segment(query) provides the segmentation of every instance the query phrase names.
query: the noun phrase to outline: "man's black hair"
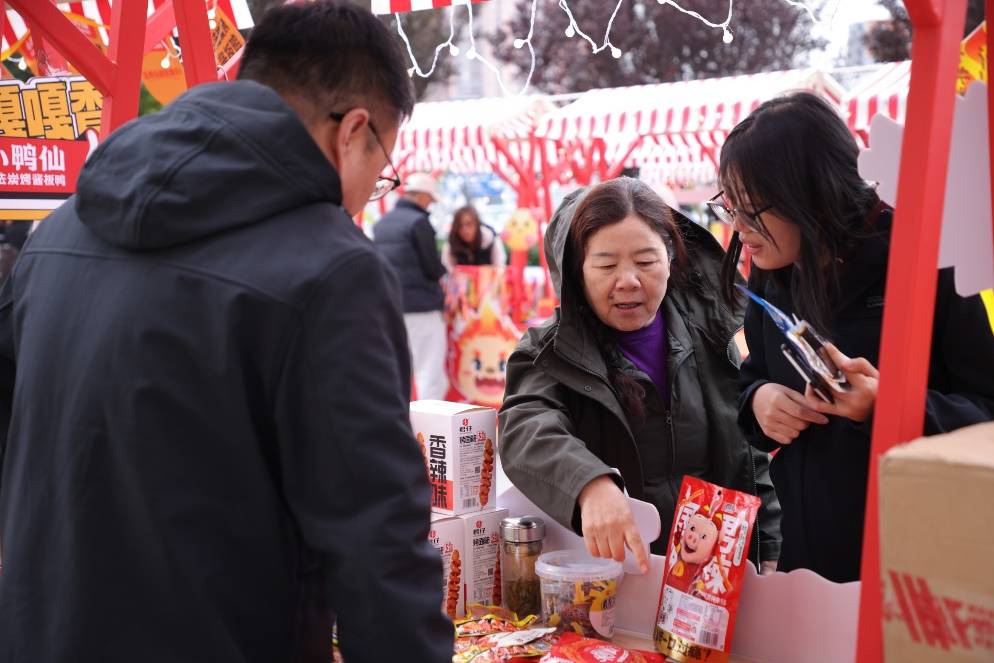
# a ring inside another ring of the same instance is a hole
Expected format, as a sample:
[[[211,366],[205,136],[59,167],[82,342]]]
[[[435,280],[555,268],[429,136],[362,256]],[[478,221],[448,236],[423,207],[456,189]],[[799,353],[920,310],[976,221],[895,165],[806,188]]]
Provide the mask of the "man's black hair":
[[[413,89],[400,49],[388,29],[366,9],[345,0],[319,0],[278,6],[269,10],[252,32],[245,47],[238,79],[254,80],[273,88],[283,96],[293,98],[308,105],[313,111],[312,121],[332,111],[346,112],[357,105],[366,108],[374,115],[394,123],[411,114],[415,101]]]

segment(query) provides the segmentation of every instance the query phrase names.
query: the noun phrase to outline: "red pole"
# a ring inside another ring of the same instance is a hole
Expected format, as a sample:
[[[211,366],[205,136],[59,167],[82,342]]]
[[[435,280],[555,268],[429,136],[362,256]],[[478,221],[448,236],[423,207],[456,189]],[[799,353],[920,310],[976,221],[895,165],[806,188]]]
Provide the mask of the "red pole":
[[[113,85],[110,91],[105,93],[101,122],[101,138],[105,138],[118,127],[137,116],[141,84],[141,67],[143,56],[146,10],[146,3],[117,1],[113,4],[108,57],[115,64],[116,70]],[[89,41],[83,39],[87,45],[92,46]],[[72,57],[72,52],[68,52],[68,57]],[[83,38],[77,30],[76,34]]]
[[[216,82],[218,78],[217,64],[213,48],[205,0],[173,0],[173,8],[180,37],[182,50],[182,57],[188,88],[207,82]]]
[[[44,39],[72,62],[76,69],[102,93],[106,98],[112,94],[119,68],[104,56],[97,47],[86,38],[52,3],[35,0],[8,0],[8,4],[28,23],[36,26],[37,36]],[[136,68],[140,75],[140,61]],[[137,110],[137,95],[134,106]],[[107,116],[106,105],[103,112]],[[123,5],[128,3],[123,2],[115,4]],[[135,5],[141,3],[129,3]]]
[[[173,9],[172,0],[166,0],[159,4],[154,12],[147,20],[145,32],[144,52],[147,52],[157,47],[163,40],[167,38],[176,25],[175,15]]]
[[[865,520],[857,659],[861,663],[875,663],[882,660],[882,591],[879,530],[878,475],[879,456],[895,445],[922,435],[938,267],[938,255],[945,187],[933,184],[946,182],[960,49],[967,0],[907,0],[906,5],[914,26],[912,72],[897,198],[895,231],[892,232],[880,353],[880,384],[875,408]]]

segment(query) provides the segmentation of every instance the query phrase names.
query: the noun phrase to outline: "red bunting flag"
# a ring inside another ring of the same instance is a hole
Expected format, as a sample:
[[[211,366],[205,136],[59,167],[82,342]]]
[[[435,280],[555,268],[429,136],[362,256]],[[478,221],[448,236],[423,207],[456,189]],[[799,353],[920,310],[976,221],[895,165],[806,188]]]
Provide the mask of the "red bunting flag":
[[[458,5],[476,4],[487,0],[371,0],[371,11],[375,14],[388,14],[439,8]]]

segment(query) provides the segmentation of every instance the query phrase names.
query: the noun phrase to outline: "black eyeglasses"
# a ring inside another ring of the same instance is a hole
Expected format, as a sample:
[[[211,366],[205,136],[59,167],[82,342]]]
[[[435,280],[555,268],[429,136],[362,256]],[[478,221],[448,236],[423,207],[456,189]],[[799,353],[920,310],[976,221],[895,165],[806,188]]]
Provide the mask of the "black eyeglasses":
[[[389,177],[379,176],[374,189],[369,198],[370,203],[381,199],[389,193],[399,187],[401,183],[398,173],[392,162],[390,154],[386,151],[378,132],[370,120],[367,124],[376,141],[386,158],[394,177]],[[336,122],[342,122],[348,111],[342,113],[333,111],[329,113],[329,117]]]
[[[741,209],[729,208],[724,201],[724,191],[721,191],[705,203],[718,220],[729,225],[734,225],[736,216],[740,216],[745,224],[751,228],[758,231],[761,229],[759,215],[772,209],[774,205],[768,205],[760,209],[750,212]]]

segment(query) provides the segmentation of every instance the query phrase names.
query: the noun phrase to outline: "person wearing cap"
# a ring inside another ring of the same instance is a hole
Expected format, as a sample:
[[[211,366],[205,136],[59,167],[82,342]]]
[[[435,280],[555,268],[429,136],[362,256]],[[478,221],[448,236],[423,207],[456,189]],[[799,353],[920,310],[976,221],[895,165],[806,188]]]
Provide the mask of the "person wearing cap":
[[[402,302],[413,366],[414,380],[417,396],[422,399],[442,399],[448,389],[444,368],[446,345],[446,331],[442,313],[444,300],[440,279],[447,271],[441,260],[436,242],[435,231],[429,220],[428,207],[438,200],[437,183],[433,177],[424,173],[414,173],[404,181],[404,195],[393,210],[385,215],[374,227],[374,241],[381,252],[396,271],[402,286]]]

